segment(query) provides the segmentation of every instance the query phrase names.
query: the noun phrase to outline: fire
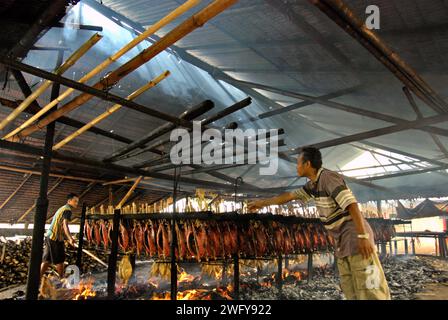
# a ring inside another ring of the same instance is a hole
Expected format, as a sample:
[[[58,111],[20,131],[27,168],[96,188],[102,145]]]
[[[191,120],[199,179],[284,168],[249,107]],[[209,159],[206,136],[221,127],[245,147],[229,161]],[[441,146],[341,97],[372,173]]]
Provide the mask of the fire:
[[[191,275],[184,271],[182,271],[178,277],[178,283],[187,282],[193,282],[195,278],[193,275]]]
[[[193,289],[189,290],[181,291],[177,293],[177,300],[212,300],[212,294],[214,293],[228,300],[232,300],[233,299],[230,294],[234,288],[230,285],[225,288],[216,288],[211,291],[207,289]],[[163,293],[154,293],[151,299],[154,300],[170,300],[171,297],[169,292],[165,292]]]
[[[80,282],[78,289],[79,292],[76,296],[75,294],[74,300],[85,300],[89,298],[90,297],[94,297],[96,296],[96,292],[93,289],[93,281],[91,280],[89,280],[85,282]]]

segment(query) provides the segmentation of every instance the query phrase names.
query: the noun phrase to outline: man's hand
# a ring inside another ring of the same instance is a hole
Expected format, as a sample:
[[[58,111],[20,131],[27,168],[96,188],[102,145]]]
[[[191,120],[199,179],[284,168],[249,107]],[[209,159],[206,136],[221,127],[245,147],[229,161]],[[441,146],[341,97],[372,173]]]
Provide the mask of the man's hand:
[[[366,259],[367,259],[373,254],[374,250],[374,249],[371,243],[368,239],[358,239],[358,246],[359,252],[365,260]]]

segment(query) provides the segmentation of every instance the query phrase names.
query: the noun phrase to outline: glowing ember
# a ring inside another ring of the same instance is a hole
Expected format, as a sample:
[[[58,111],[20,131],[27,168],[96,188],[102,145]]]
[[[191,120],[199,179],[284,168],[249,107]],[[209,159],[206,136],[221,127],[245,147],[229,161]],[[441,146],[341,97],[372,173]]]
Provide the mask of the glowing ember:
[[[187,282],[193,282],[195,278],[194,276],[189,274],[184,271],[182,271],[178,277],[178,283]]]
[[[93,280],[88,280],[84,282],[82,281],[81,281],[78,288],[79,293],[74,297],[74,300],[85,300],[89,298],[90,297],[94,297],[96,296],[96,292],[93,289]]]
[[[211,300],[214,294],[218,298],[220,297],[224,299],[231,300],[233,299],[230,294],[233,288],[230,284],[227,288],[216,288],[211,291],[206,289],[193,289],[189,290],[181,291],[177,293],[177,300]],[[165,292],[163,293],[154,293],[151,299],[154,300],[170,300],[170,292]]]

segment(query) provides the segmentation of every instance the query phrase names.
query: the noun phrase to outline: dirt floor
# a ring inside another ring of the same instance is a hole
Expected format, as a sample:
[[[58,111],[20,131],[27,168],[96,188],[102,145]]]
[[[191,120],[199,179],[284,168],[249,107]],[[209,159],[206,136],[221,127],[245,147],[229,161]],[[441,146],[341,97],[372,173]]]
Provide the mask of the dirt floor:
[[[448,282],[441,283],[436,283],[428,284],[424,290],[415,294],[417,300],[448,300]],[[434,258],[429,258],[428,256],[427,260],[434,268],[441,271],[448,276],[448,262],[445,258],[445,260]]]

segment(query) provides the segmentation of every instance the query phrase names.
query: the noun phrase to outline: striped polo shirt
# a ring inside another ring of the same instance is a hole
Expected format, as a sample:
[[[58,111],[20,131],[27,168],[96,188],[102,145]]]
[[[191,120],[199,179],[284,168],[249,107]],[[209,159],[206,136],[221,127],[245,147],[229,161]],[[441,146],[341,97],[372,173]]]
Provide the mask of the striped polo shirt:
[[[71,218],[72,212],[72,208],[69,204],[65,204],[65,205],[59,208],[56,212],[52,219],[50,226],[46,234],[46,235],[50,240],[57,241],[63,241],[64,239],[63,220],[65,219],[70,220]]]
[[[347,208],[351,203],[357,203],[356,198],[348,187],[340,174],[323,168],[320,168],[317,173],[316,183],[309,181],[301,188],[294,191],[297,199],[303,202],[307,202],[314,200],[321,220],[328,230],[337,230],[345,221],[352,220]]]
[[[321,220],[329,232],[334,238],[336,242],[336,256],[340,258],[358,253],[358,245],[357,232],[348,209],[348,205],[358,202],[350,189],[346,184],[342,176],[336,172],[322,168],[317,171],[317,177],[316,182],[309,181],[302,187],[294,191],[296,199],[305,203],[314,200],[317,209]],[[373,243],[373,232],[365,219],[363,219],[366,231],[370,236],[371,243]]]

